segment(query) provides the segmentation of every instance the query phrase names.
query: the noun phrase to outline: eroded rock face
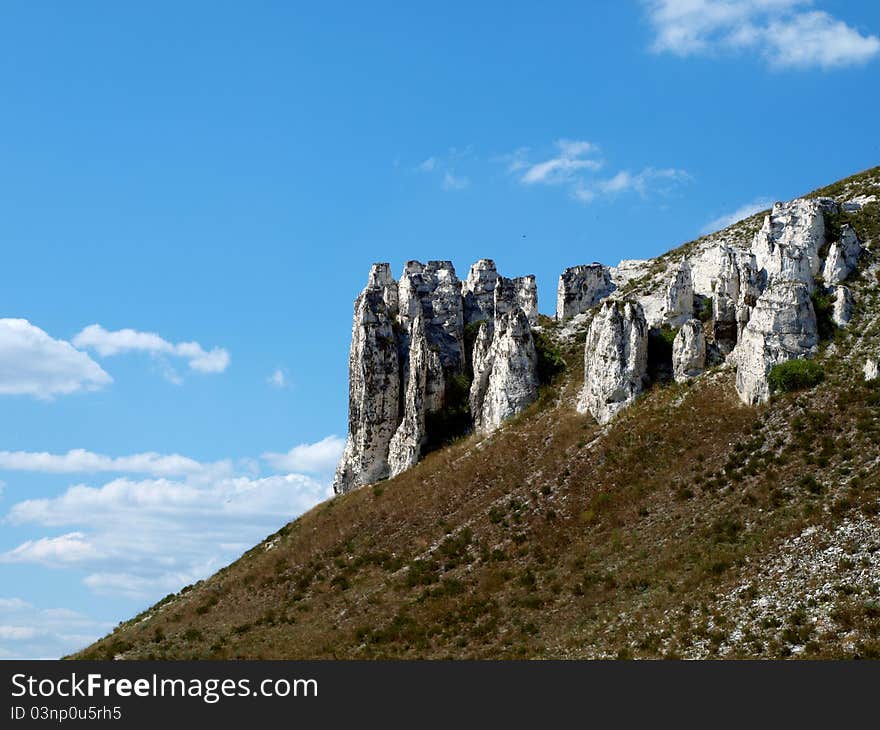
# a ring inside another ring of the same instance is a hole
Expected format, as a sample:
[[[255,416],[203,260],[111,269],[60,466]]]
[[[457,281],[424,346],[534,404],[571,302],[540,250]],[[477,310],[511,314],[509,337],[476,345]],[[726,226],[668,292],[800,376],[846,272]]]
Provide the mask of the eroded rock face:
[[[464,316],[466,324],[491,319],[494,315],[494,291],[498,276],[495,262],[490,259],[481,259],[472,265],[463,287],[464,299]]]
[[[600,424],[607,423],[621,410],[630,404],[644,388],[647,369],[648,326],[641,306],[637,302],[605,300],[590,325],[585,344],[585,381],[577,406],[579,412],[592,414]]]
[[[347,443],[334,480],[334,490],[338,492],[377,481],[388,476],[389,470],[387,457],[389,444],[397,427],[400,381],[398,345],[394,325],[394,312],[385,301],[393,298],[390,290],[395,289],[397,284],[384,278],[382,265],[375,265],[371,271],[368,285],[355,302],[349,365],[350,392],[349,399],[349,426]]]
[[[670,279],[666,290],[664,311],[663,315],[665,324],[676,327],[693,317],[693,308],[694,292],[691,268],[687,261],[681,261],[672,269]]]
[[[696,319],[690,319],[682,325],[673,342],[673,371],[675,382],[684,382],[700,375],[704,371],[706,359],[706,342],[702,323]]]
[[[399,283],[392,278],[389,264],[375,264],[371,269],[366,287],[356,301],[349,366],[350,388],[348,440],[333,483],[337,494],[397,474],[417,464],[429,435],[426,431],[427,416],[447,406],[448,385],[465,377],[466,359],[464,332],[465,321],[485,323],[476,348],[486,385],[480,397],[479,427],[487,431],[532,401],[537,393],[536,356],[529,320],[537,321],[537,289],[534,276],[507,279],[498,275],[493,262],[485,258],[475,263],[464,286],[449,261],[407,262]]]
[[[590,309],[609,294],[614,288],[609,269],[598,262],[593,264],[576,266],[565,269],[560,277],[557,290],[557,298],[556,317],[560,322]]]
[[[725,246],[719,249],[717,274],[713,281],[712,306],[715,340],[722,354],[726,355],[731,352],[739,339],[760,293],[761,283],[754,254]]]
[[[865,363],[863,372],[865,381],[871,381],[877,379],[880,374],[880,367],[878,367],[878,361],[874,358],[868,358]]]
[[[538,324],[538,315],[537,288],[536,279],[534,275],[521,276],[514,279],[517,297],[517,304],[523,311],[531,327]]]
[[[500,315],[492,325],[488,321],[481,324],[475,344],[473,357],[474,377],[470,393],[470,407],[475,427],[479,432],[488,433],[498,428],[504,420],[518,413],[535,400],[538,394],[537,357],[528,319],[521,307],[516,307]]]
[[[417,311],[409,336],[409,349],[406,355],[406,369],[404,373],[402,400],[402,418],[389,444],[388,451],[389,476],[393,477],[415,465],[421,456],[421,449],[426,437],[425,421],[426,413],[441,408],[444,390],[443,371],[438,351],[430,349],[425,333],[422,314]]]
[[[854,307],[854,299],[851,291],[847,286],[839,285],[834,288],[834,303],[832,311],[832,321],[839,327],[845,327],[852,319]]]
[[[766,216],[761,229],[755,236],[752,245],[758,269],[764,272],[767,280],[802,281],[812,290],[813,280],[821,271],[821,262],[819,254],[825,243],[825,212],[836,212],[837,206],[833,200],[826,198],[798,199],[788,202],[774,204],[770,215]]]
[[[411,261],[406,264],[399,286],[399,304],[401,324],[409,331],[416,314],[420,311],[424,319],[424,329],[429,345],[438,349],[443,367],[461,370],[464,364],[464,351],[463,330],[464,324],[462,286],[450,261],[431,261],[424,265],[417,261]]]
[[[822,275],[826,284],[831,285],[837,284],[847,279],[857,265],[862,252],[862,245],[854,229],[848,224],[844,224],[841,229],[840,239],[831,243],[824,265]]]
[[[808,285],[798,281],[773,281],[758,299],[740,342],[732,356],[737,364],[736,388],[740,397],[746,404],[755,405],[766,402],[769,398],[768,374],[773,365],[797,358],[815,354],[818,347],[817,323]]]

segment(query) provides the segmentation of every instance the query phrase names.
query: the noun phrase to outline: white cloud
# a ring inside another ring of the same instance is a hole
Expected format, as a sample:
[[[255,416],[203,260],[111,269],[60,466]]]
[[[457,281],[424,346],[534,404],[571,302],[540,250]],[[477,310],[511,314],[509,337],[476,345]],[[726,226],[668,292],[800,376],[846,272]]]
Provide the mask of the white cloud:
[[[72,532],[55,537],[27,541],[14,549],[0,555],[0,562],[11,563],[33,563],[50,566],[56,566],[92,560],[102,557],[93,545],[87,541],[85,534],[80,532]]]
[[[608,177],[600,180],[591,174],[602,168],[605,163],[597,157],[600,148],[595,144],[585,140],[560,139],[554,143],[557,150],[556,156],[537,163],[529,162],[529,148],[522,147],[497,159],[505,164],[508,172],[524,185],[533,186],[538,184],[553,185],[563,185],[574,199],[584,203],[591,203],[600,197],[612,197],[625,193],[637,193],[644,197],[656,192],[667,193],[675,186],[691,178],[686,171],[674,168],[662,168],[646,167],[636,173],[623,169]]]
[[[52,338],[44,331],[24,319],[0,319],[0,394],[6,395],[21,394],[34,396],[41,399],[49,399],[56,395],[95,390],[112,382],[112,378],[85,353],[78,351],[68,342]]]
[[[417,167],[417,169],[423,172],[432,172],[437,165],[437,159],[434,157],[430,157],[421,162]]]
[[[57,567],[75,567],[86,571],[85,586],[107,594],[116,590],[127,596],[153,600],[160,597],[159,591],[177,590],[186,582],[200,578],[236,557],[244,545],[253,544],[330,495],[328,483],[302,474],[286,474],[259,478],[233,476],[200,482],[163,479],[116,479],[97,487],[80,484],[70,487],[58,497],[27,500],[14,504],[3,520],[8,524],[72,530],[61,534],[28,541],[0,555],[0,563],[23,563]],[[123,581],[117,576],[125,574],[133,578]]]
[[[274,387],[279,388],[284,388],[287,384],[287,380],[285,372],[282,369],[278,368],[267,378],[267,382]]]
[[[460,177],[449,171],[444,172],[442,184],[443,189],[448,190],[461,190],[467,188],[471,181],[466,177]]]
[[[558,151],[557,155],[541,162],[533,164],[527,163],[524,158],[524,147],[514,153],[513,160],[508,167],[508,171],[515,172],[526,170],[518,177],[522,183],[529,185],[538,183],[543,184],[558,184],[570,181],[579,172],[585,170],[597,170],[601,168],[602,162],[586,155],[595,155],[599,150],[593,143],[582,140],[561,139],[556,141],[555,145]]]
[[[701,229],[701,234],[706,234],[721,230],[754,214],[771,207],[773,203],[772,199],[760,198],[745,204],[730,213],[724,214],[709,222]]]
[[[772,66],[780,68],[833,68],[865,63],[880,52],[880,40],[875,34],[866,35],[822,10],[811,10],[812,0],[664,0],[647,0],[646,5],[649,20],[656,34],[651,48],[657,52],[668,52],[682,57],[719,52],[739,52],[758,53]]]
[[[86,327],[73,338],[73,344],[82,349],[93,349],[103,358],[131,352],[143,352],[160,357],[169,356],[182,358],[186,360],[190,369],[202,373],[223,373],[229,365],[230,357],[226,349],[218,347],[206,350],[197,342],[171,343],[155,333],[143,332],[128,328],[109,332],[99,324],[93,324]],[[177,377],[172,369],[165,374],[174,382]]]
[[[339,460],[345,445],[345,440],[337,436],[332,435],[314,443],[297,445],[285,453],[265,453],[262,458],[273,468],[279,471],[304,472],[316,474],[330,473],[335,467]]]
[[[154,452],[147,452],[117,457],[113,457],[81,449],[73,449],[63,454],[56,454],[45,452],[9,451],[0,451],[0,469],[19,471],[50,473],[88,473],[109,472],[142,473],[160,476],[189,475],[215,475],[231,471],[231,463],[226,461],[205,464],[178,454],[165,455]]]
[[[96,621],[78,612],[65,608],[41,609],[20,598],[0,598],[0,658],[16,659],[56,658],[70,653],[91,643],[112,628],[111,623]]]

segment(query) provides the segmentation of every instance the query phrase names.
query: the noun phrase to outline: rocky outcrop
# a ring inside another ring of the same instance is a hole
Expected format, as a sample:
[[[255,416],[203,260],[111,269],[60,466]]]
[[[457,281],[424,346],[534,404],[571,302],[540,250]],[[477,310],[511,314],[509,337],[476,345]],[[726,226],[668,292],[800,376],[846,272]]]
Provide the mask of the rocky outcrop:
[[[463,287],[464,303],[464,316],[466,324],[491,319],[494,315],[494,291],[498,276],[495,263],[492,259],[481,259],[472,265]]]
[[[763,271],[767,280],[802,281],[812,290],[813,280],[821,271],[820,252],[825,245],[826,227],[825,214],[838,211],[836,203],[828,198],[798,199],[789,202],[775,203],[770,214],[766,216],[761,229],[755,236],[752,245],[759,271]]]
[[[693,317],[693,310],[694,292],[691,268],[687,261],[683,260],[673,267],[666,290],[663,316],[665,325],[676,327]]]
[[[863,371],[865,381],[871,381],[877,379],[880,374],[880,367],[878,367],[878,360],[875,358],[868,358],[865,363]]]
[[[613,291],[614,285],[608,268],[599,263],[595,263],[588,265],[581,265],[568,268],[564,270],[559,279],[557,293],[556,318],[560,322],[590,309]]]
[[[469,354],[465,347],[465,323],[483,322],[477,344],[482,350],[480,366],[487,382],[478,416],[481,430],[490,430],[533,400],[537,392],[536,357],[530,324],[537,322],[537,289],[534,276],[509,279],[499,276],[492,261],[484,258],[472,266],[468,279],[462,286],[450,261],[407,262],[399,283],[392,278],[389,264],[376,264],[371,268],[366,288],[356,300],[349,365],[350,390],[348,440],[334,480],[334,490],[339,493],[395,475],[417,464],[427,440],[429,415],[449,407],[450,388],[467,380]]]
[[[682,325],[673,342],[673,371],[675,382],[684,382],[700,375],[704,371],[706,359],[706,344],[702,322],[696,319],[690,319]]]
[[[832,318],[835,324],[839,327],[844,327],[848,325],[853,316],[854,304],[853,296],[850,289],[842,284],[834,288],[835,296],[832,312]]]
[[[486,321],[481,324],[475,343],[473,355],[474,379],[470,390],[469,403],[474,425],[479,432],[488,433],[498,428],[504,420],[521,411],[535,400],[538,392],[537,357],[528,319],[522,308],[516,307],[502,314],[492,323]]]
[[[385,276],[387,264],[376,264],[371,270],[367,286],[355,302],[349,362],[349,430],[345,449],[336,473],[334,488],[337,492],[379,480],[388,476],[388,448],[397,426],[399,405],[400,371],[398,345],[395,333],[395,312],[387,303],[396,299],[397,283]]]
[[[755,256],[749,252],[736,249],[729,246],[721,246],[718,251],[718,266],[717,273],[713,280],[712,305],[713,324],[715,341],[721,353],[725,355],[731,352],[739,339],[760,293],[760,281]]]
[[[426,435],[425,414],[441,407],[444,392],[443,371],[438,351],[430,349],[425,333],[423,314],[417,311],[409,336],[409,348],[406,354],[407,364],[403,379],[402,418],[389,444],[388,457],[389,476],[394,476],[412,467],[418,462]]]
[[[518,277],[514,279],[516,294],[516,300],[518,305],[522,310],[531,327],[538,324],[538,314],[537,287],[535,275],[527,275],[529,276]]]
[[[576,406],[581,413],[589,412],[601,424],[607,423],[621,410],[630,404],[644,388],[647,369],[648,326],[641,305],[632,301],[605,300],[590,325],[585,344],[585,381]]]
[[[772,366],[795,358],[812,355],[817,351],[818,342],[817,325],[808,285],[799,281],[777,281],[771,283],[758,299],[740,342],[732,355],[737,365],[736,386],[740,398],[747,404],[754,405],[767,401],[770,395],[768,375]]]
[[[845,223],[841,228],[839,239],[832,242],[830,246],[824,264],[822,276],[826,284],[834,285],[846,280],[857,265],[862,252],[862,245],[855,231],[851,225]]]

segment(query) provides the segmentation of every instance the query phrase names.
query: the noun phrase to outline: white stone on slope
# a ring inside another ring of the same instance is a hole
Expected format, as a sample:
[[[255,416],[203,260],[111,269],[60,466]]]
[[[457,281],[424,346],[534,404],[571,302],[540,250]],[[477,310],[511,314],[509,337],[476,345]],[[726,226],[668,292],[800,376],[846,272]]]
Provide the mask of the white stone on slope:
[[[706,344],[702,322],[696,319],[690,319],[682,325],[673,342],[673,371],[675,382],[684,382],[700,375],[704,372],[706,357]]]
[[[845,223],[841,229],[840,239],[831,243],[823,268],[823,278],[826,284],[831,285],[837,284],[845,280],[856,267],[862,252],[862,246],[855,231],[851,225]]]
[[[537,356],[528,320],[521,307],[516,307],[498,316],[493,324],[487,321],[482,323],[476,339],[473,354],[474,379],[472,383],[469,399],[475,428],[481,433],[490,433],[499,427],[504,420],[519,412],[537,398],[538,389],[537,368]]]
[[[772,366],[796,358],[816,354],[818,347],[817,324],[808,286],[805,282],[789,281],[773,281],[758,299],[741,339],[731,356],[737,364],[736,388],[741,400],[747,404],[754,405],[766,402],[770,395],[768,375]]]
[[[585,381],[576,406],[581,413],[589,412],[601,424],[607,423],[621,410],[630,404],[644,388],[647,368],[648,327],[642,307],[638,303],[630,301],[605,300],[590,325],[585,344]]]
[[[835,286],[835,298],[832,313],[832,318],[835,324],[839,327],[844,327],[848,325],[853,315],[854,303],[853,296],[849,288],[842,285]]]
[[[608,268],[599,263],[575,266],[565,269],[559,278],[557,290],[556,319],[562,321],[577,315],[590,309],[609,294],[614,288]]]
[[[797,199],[787,202],[775,203],[770,214],[766,216],[761,229],[755,236],[752,245],[758,269],[764,272],[767,280],[802,281],[812,292],[813,280],[821,271],[820,251],[825,243],[825,213],[837,211],[837,205],[829,198]]]
[[[663,315],[664,323],[672,327],[677,327],[693,317],[693,303],[694,293],[692,275],[690,266],[685,259],[672,268],[666,290]]]
[[[867,381],[871,381],[877,379],[880,374],[880,368],[878,368],[878,360],[875,358],[867,358],[864,367],[864,379]]]

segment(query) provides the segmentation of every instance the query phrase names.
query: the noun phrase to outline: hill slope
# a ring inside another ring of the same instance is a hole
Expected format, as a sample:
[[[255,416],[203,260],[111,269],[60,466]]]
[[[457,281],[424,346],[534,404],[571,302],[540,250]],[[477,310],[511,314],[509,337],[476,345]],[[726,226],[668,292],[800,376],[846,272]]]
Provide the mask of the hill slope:
[[[874,203],[862,209],[852,221],[870,249],[849,284],[857,300],[853,322],[824,341],[819,358],[825,380],[812,389],[776,396],[766,407],[746,407],[736,398],[733,369],[719,368],[686,385],[661,380],[605,428],[575,411],[574,402],[583,377],[583,325],[562,329],[545,319],[543,326],[567,367],[536,403],[487,439],[472,435],[426,457],[419,465],[391,480],[336,497],[289,524],[212,577],[167,598],[78,654],[76,658],[326,658],[716,657],[880,657],[880,381],[863,381],[864,358],[880,350],[880,216]],[[843,200],[876,189],[880,167],[816,192]],[[758,219],[750,219],[714,236],[750,237]],[[632,289],[650,283],[651,264]]]

